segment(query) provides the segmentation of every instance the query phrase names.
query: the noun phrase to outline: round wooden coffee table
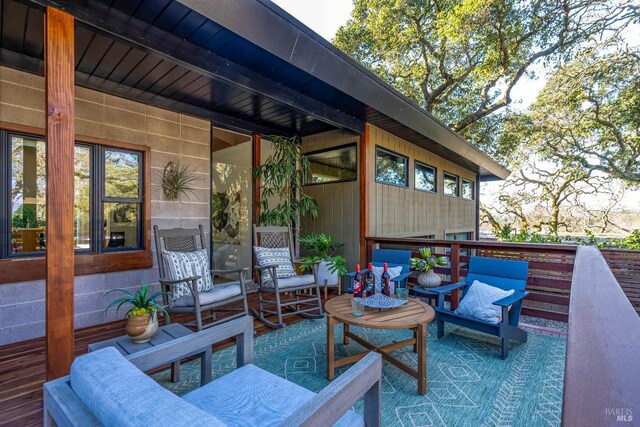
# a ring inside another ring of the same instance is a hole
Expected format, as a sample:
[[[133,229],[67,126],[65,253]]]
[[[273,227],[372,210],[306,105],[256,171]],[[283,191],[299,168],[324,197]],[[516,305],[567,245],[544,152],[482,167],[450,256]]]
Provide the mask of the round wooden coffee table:
[[[344,325],[343,334],[343,344],[347,345],[351,339],[369,350],[378,352],[386,360],[414,377],[418,380],[418,393],[426,395],[426,363],[427,341],[427,324],[434,319],[435,313],[432,307],[419,300],[410,298],[405,306],[382,310],[366,308],[363,317],[353,317],[351,305],[352,295],[344,295],[332,299],[326,302],[325,309],[327,316],[327,379],[334,380],[335,368],[356,362],[365,356],[368,351],[336,360],[334,354],[334,326],[341,323]],[[376,346],[351,332],[349,326],[351,325],[374,329],[409,329],[413,331],[413,338],[381,346]],[[418,363],[417,370],[392,356],[390,352],[410,345],[414,346],[413,351],[418,353]]]

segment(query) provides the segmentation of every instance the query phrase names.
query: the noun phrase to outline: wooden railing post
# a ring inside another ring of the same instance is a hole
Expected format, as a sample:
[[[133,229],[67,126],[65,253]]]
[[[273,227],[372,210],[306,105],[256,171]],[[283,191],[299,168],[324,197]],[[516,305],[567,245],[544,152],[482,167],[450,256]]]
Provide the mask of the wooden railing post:
[[[451,246],[450,259],[450,264],[451,268],[450,275],[452,283],[458,283],[460,280],[460,244],[453,243]],[[454,310],[456,309],[460,301],[459,289],[458,291],[457,289],[451,292],[451,309]]]
[[[47,228],[46,269],[46,352],[47,378],[51,380],[68,374],[74,355],[74,155],[75,133],[74,92],[74,16],[47,6],[45,16],[45,60],[46,136],[47,145],[46,152],[46,224]]]

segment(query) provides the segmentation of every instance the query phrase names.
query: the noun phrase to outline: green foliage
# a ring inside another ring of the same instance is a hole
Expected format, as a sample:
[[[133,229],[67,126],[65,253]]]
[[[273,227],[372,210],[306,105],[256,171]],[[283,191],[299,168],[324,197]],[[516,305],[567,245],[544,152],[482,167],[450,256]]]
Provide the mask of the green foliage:
[[[614,39],[602,44],[585,48],[571,61],[567,62],[552,75],[525,119],[526,127],[518,128],[512,137],[520,139],[528,145],[537,147],[543,154],[565,164],[580,167],[587,173],[594,170],[602,172],[636,185],[640,184],[640,79],[640,47],[631,48]]]
[[[343,256],[334,254],[345,245],[342,243],[333,243],[334,235],[319,234],[310,234],[299,237],[300,242],[304,247],[308,255],[302,259],[305,263],[311,263],[317,261],[322,261],[326,262],[331,273],[337,272],[340,277],[347,273],[346,260]],[[305,271],[313,270],[311,264],[305,264],[300,267]]]
[[[640,230],[633,230],[627,237],[620,239],[599,239],[589,230],[585,230],[585,237],[564,236],[560,236],[556,234],[548,235],[544,235],[524,229],[518,231],[513,229],[511,225],[507,224],[497,230],[498,241],[505,242],[530,243],[542,243],[565,244],[582,245],[597,246],[601,248],[617,248],[633,250],[640,250]]]
[[[183,194],[188,198],[189,194],[196,195],[195,191],[193,189],[193,185],[198,179],[195,171],[190,164],[174,163],[170,162],[165,168],[162,178],[161,185],[163,189],[164,193],[168,200],[177,200],[180,195]]]
[[[301,155],[301,145],[298,137],[271,136],[267,138],[271,143],[274,149],[274,153],[268,157],[264,163],[255,169],[254,176],[261,179],[261,198],[260,202],[261,212],[258,220],[261,225],[285,226],[290,227],[298,221],[299,217],[309,214],[315,218],[317,214],[318,206],[317,201],[305,193],[302,178],[304,173],[309,173],[309,163],[307,158]]]
[[[425,272],[431,270],[436,266],[443,266],[447,265],[448,261],[446,257],[442,256],[438,257],[432,254],[431,248],[427,247],[419,248],[420,258],[411,257],[410,262],[410,267],[412,270],[421,271]]]
[[[627,0],[569,0],[561,2],[554,0],[354,0],[354,10],[348,23],[337,31],[334,44],[373,71],[396,88],[474,143],[497,154],[509,153],[508,149],[497,145],[503,118],[509,115],[507,107],[512,103],[511,91],[525,75],[535,77],[531,66],[544,61],[545,66],[570,57],[582,43],[597,38],[611,30],[624,28],[640,15],[640,10]]]
[[[169,319],[169,314],[162,305],[158,304],[155,300],[159,297],[168,293],[159,290],[148,296],[150,290],[148,286],[142,283],[140,289],[133,293],[130,292],[124,289],[114,289],[106,292],[105,295],[114,292],[118,292],[125,295],[110,302],[106,308],[105,312],[117,304],[116,313],[123,304],[128,304],[133,305],[131,309],[126,312],[128,316],[138,315],[150,313],[152,317],[156,316],[158,312],[162,312]]]

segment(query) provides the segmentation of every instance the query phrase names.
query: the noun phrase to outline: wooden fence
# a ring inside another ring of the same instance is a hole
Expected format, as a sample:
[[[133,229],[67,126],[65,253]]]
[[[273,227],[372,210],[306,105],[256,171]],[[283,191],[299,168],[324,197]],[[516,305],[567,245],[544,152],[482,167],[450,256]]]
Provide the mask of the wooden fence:
[[[450,257],[450,266],[434,269],[438,273],[444,275],[443,284],[457,282],[467,274],[466,266],[470,256],[476,256],[523,260],[529,261],[529,275],[526,289],[531,293],[525,300],[523,306],[523,314],[552,320],[567,321],[568,315],[573,272],[577,247],[572,245],[538,244],[467,241],[437,240],[420,238],[397,238],[367,237],[367,259],[371,259],[371,252],[375,247],[413,250],[416,257],[418,248],[426,246]],[[640,314],[640,251],[630,251],[609,249],[602,252],[616,278],[636,309]],[[417,273],[413,273],[410,283],[414,285],[417,281]],[[459,296],[454,294],[452,303],[455,305]]]

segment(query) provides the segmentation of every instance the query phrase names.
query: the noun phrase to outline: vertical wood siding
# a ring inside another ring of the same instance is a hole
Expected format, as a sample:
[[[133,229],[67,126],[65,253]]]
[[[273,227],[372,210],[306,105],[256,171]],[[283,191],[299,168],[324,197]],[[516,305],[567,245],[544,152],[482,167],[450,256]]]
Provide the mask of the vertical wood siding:
[[[378,128],[370,125],[370,140],[369,159],[371,166],[369,177],[371,183],[370,214],[371,227],[370,231],[372,236],[403,237],[434,235],[436,239],[444,238],[446,233],[470,231],[474,233],[476,224],[475,211],[475,200],[465,200],[460,197],[451,197],[443,195],[443,172],[450,172],[463,178],[476,182],[477,177],[475,173],[442,158]],[[380,146],[409,158],[409,187],[403,188],[375,182],[375,156],[376,146]],[[414,189],[415,160],[437,168],[437,193],[433,194]]]
[[[344,243],[343,254],[347,260],[348,269],[352,270],[359,258],[359,182],[355,181],[308,186],[304,190],[318,201],[319,207],[318,216],[314,219],[309,216],[302,219],[302,234],[317,233],[333,234],[337,242]],[[331,131],[303,138],[302,147],[304,153],[338,146],[359,141],[359,136],[345,131]]]

